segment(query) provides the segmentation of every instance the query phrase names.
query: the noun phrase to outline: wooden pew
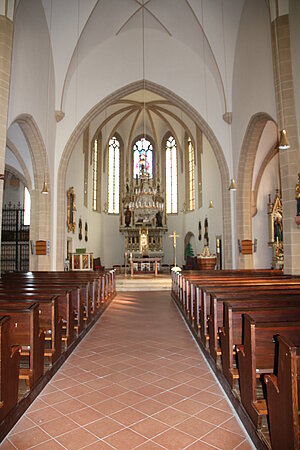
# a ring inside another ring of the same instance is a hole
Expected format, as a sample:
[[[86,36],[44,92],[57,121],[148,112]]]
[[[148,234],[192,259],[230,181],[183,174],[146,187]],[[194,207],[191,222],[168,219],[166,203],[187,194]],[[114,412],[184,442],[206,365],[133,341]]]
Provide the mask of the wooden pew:
[[[274,369],[274,374],[265,375],[264,379],[266,384],[267,396],[268,418],[272,450],[280,450],[284,448],[291,449],[299,449],[299,397],[300,393],[299,386],[299,375],[300,367],[299,356],[300,342],[295,334],[291,340],[284,336],[278,336],[275,346],[275,359],[276,365]]]
[[[210,314],[207,319],[208,338],[208,343],[211,356],[217,361],[217,357],[220,355],[219,340],[219,328],[223,327],[225,323],[224,308],[224,303],[227,302],[237,306],[236,302],[240,303],[243,302],[245,306],[251,307],[251,302],[255,307],[260,306],[256,303],[273,305],[272,304],[283,299],[300,303],[300,285],[295,290],[295,285],[291,290],[274,285],[275,286],[256,286],[251,288],[251,293],[240,290],[231,291],[230,289],[225,292],[221,292],[218,294],[214,292],[210,292]]]
[[[10,326],[10,317],[1,315],[0,318],[0,423],[17,403],[18,399],[19,371],[21,346],[17,345],[11,346],[11,341],[9,328]]]
[[[261,420],[263,416],[267,414],[267,409],[266,400],[257,398],[257,376],[273,372],[275,350],[274,352],[273,338],[275,335],[282,334],[292,339],[296,337],[300,339],[300,321],[290,322],[284,320],[291,312],[286,313],[282,308],[281,320],[273,322],[272,318],[269,314],[262,317],[260,321],[247,314],[244,315],[243,344],[236,347],[238,360],[239,380],[241,401],[247,413],[257,428],[261,428]]]
[[[256,320],[260,320],[265,317],[271,317],[275,321],[282,319],[282,310],[286,311],[285,318],[287,320],[293,318],[297,320],[300,313],[300,297],[293,298],[285,297],[276,298],[274,295],[274,298],[269,300],[263,299],[253,299],[246,301],[238,301],[232,303],[224,302],[224,324],[219,333],[220,337],[222,372],[232,388],[234,387],[234,381],[239,378],[238,370],[234,366],[234,350],[238,344],[242,344],[243,322],[243,314],[250,314]]]
[[[10,327],[9,327],[12,345],[20,345],[22,349],[21,353],[21,357],[23,352],[25,356],[29,350],[29,368],[20,368],[19,377],[21,379],[25,379],[31,389],[43,375],[44,371],[44,331],[40,331],[39,326],[39,303],[25,303],[1,302],[0,307],[0,314],[5,315],[10,317]]]
[[[40,329],[44,331],[45,335],[45,341],[50,341],[50,348],[44,348],[44,356],[48,358],[50,363],[52,364],[61,356],[62,350],[62,333],[63,321],[58,312],[59,296],[52,296],[35,292],[19,292],[21,291],[9,292],[0,290],[0,308],[3,303],[11,302],[12,303],[27,303],[38,302],[39,306],[39,323]]]

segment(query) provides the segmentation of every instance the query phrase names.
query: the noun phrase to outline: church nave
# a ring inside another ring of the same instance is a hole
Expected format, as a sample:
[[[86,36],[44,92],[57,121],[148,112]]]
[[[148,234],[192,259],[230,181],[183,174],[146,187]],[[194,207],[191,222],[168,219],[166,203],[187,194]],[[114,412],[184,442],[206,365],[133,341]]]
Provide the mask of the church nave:
[[[217,382],[185,325],[168,291],[150,292],[122,292],[117,295],[109,307],[24,415],[0,446],[1,450],[46,449],[135,449],[232,449],[246,450],[252,448]]]

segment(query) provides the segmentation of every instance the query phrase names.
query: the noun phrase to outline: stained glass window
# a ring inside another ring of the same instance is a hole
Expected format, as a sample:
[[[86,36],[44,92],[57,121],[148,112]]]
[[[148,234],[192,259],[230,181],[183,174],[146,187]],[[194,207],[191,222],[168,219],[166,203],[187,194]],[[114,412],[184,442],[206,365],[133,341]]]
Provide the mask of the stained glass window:
[[[176,142],[173,136],[170,136],[166,143],[166,213],[170,214],[171,213],[177,213],[178,209],[177,202],[178,204],[177,197],[177,155]]]
[[[108,164],[108,213],[117,214],[119,213],[119,201],[120,179],[120,144],[116,137],[114,137],[109,141]]]
[[[145,174],[149,175],[149,179],[153,177],[153,146],[150,141],[144,138],[142,138],[135,142],[133,149],[133,176],[135,179],[137,175],[140,178],[141,174]]]

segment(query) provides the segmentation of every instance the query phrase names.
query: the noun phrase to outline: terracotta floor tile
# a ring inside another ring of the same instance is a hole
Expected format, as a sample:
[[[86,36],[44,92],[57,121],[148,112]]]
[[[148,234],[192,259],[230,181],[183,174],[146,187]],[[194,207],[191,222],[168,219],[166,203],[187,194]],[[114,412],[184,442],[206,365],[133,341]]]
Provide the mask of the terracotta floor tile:
[[[59,417],[62,417],[62,414],[58,411],[52,407],[49,406],[36,411],[30,412],[26,412],[26,417],[27,417],[31,420],[37,424],[41,424]]]
[[[78,424],[77,424],[66,416],[64,416],[47,422],[39,426],[44,430],[44,431],[50,435],[50,436],[55,437],[75,429],[78,428]]]
[[[42,398],[44,402],[45,402],[49,405],[54,405],[63,401],[69,400],[72,398],[63,391],[57,391],[52,393],[44,395]]]
[[[153,441],[157,443],[162,445],[169,450],[181,450],[189,445],[196,440],[192,437],[186,434],[174,429],[169,429],[169,430],[165,432],[154,438],[153,437]]]
[[[42,430],[38,427],[36,427],[10,436],[9,439],[16,449],[20,450],[24,450],[29,448],[35,445],[41,444],[41,443],[46,441],[49,440],[49,435],[47,434]]]
[[[214,425],[210,424],[209,423],[197,418],[193,417],[192,417],[176,426],[176,430],[177,429],[186,433],[198,439],[199,439],[210,431],[215,428]]]
[[[67,377],[63,378],[56,381],[51,381],[50,386],[52,386],[58,389],[67,389],[71,387],[73,387],[79,384],[79,380],[77,381],[71,378]]]
[[[140,434],[150,439],[159,434],[169,429],[169,426],[153,418],[149,417],[130,427],[131,429]]]
[[[38,445],[33,447],[32,450],[61,450],[65,448],[61,445],[54,439],[53,439],[46,441],[41,444]]]
[[[104,415],[109,415],[121,410],[125,409],[126,406],[122,403],[121,403],[114,399],[108,399],[108,400],[98,403],[95,405],[93,405],[93,409],[95,409]]]
[[[82,448],[85,450],[112,450],[112,447],[104,442],[105,441],[99,440],[98,441],[92,444]]]
[[[90,392],[94,392],[93,389],[83,384],[79,384],[68,388],[64,390],[65,393],[72,397],[77,398],[82,395],[89,394]]]
[[[92,408],[88,407],[87,407],[77,411],[76,411],[72,413],[67,416],[68,417],[78,424],[78,425],[83,426],[96,420],[98,420],[104,416],[99,412]]]
[[[196,417],[204,420],[217,426],[226,421],[232,417],[232,414],[229,413],[225,411],[223,411],[213,407],[208,407],[202,411],[197,414]]]
[[[135,409],[136,409],[148,415],[152,415],[166,408],[166,405],[157,401],[150,399],[149,399],[135,405]]]
[[[207,444],[202,441],[198,440],[186,448],[185,450],[213,450],[217,448],[215,447],[213,447]]]
[[[225,399],[224,399],[220,401],[215,403],[214,406],[216,408],[229,413],[232,414],[233,414],[232,408],[230,406],[227,400]]]
[[[157,444],[150,440],[146,442],[137,447],[136,446],[136,450],[161,450],[165,447],[163,447]]]
[[[236,450],[253,450],[254,447],[250,445],[250,443],[246,440],[241,443],[241,444],[236,447]]]
[[[60,443],[69,450],[77,450],[95,442],[98,440],[97,437],[90,433],[86,430],[83,428],[77,428],[77,429],[60,436],[56,438],[59,443]]]
[[[82,409],[86,407],[86,404],[85,404],[81,402],[76,399],[72,399],[59,403],[55,404],[54,407],[63,414],[69,414],[70,412]]]
[[[180,385],[175,387],[171,389],[171,392],[182,395],[183,397],[187,398],[191,397],[196,394],[199,393],[199,389],[195,388],[196,387],[189,386],[186,384],[182,384]]]
[[[152,417],[165,423],[171,426],[174,426],[182,422],[190,417],[189,415],[177,409],[170,407],[169,407],[161,411],[154,415]]]
[[[198,401],[209,406],[213,405],[216,403],[220,401],[221,397],[212,393],[205,391],[200,391],[200,392],[194,395],[191,399],[195,401]]]
[[[179,411],[185,412],[188,414],[193,415],[200,412],[202,410],[206,408],[206,405],[199,402],[191,399],[187,399],[175,404],[174,406],[175,408],[181,410]]]
[[[146,398],[145,396],[138,393],[136,392],[130,391],[116,397],[115,399],[120,402],[123,403],[128,406],[131,406],[135,404],[145,400]]]
[[[102,392],[95,391],[91,391],[91,392],[78,396],[77,399],[78,400],[81,402],[85,403],[86,405],[91,406],[102,401],[104,401],[111,398]]]
[[[134,408],[129,407],[124,409],[123,410],[110,415],[111,418],[126,426],[129,426],[146,418],[147,416]]]
[[[131,450],[146,441],[146,439],[141,436],[133,431],[127,428],[127,429],[122,430],[104,439],[104,441],[108,443],[114,447],[115,448],[125,450]]]
[[[109,397],[111,398],[116,397],[126,392],[128,392],[129,389],[125,388],[118,384],[114,384],[112,385],[101,389],[101,392],[105,394]]]
[[[85,426],[85,429],[97,436],[99,438],[103,438],[112,434],[124,428],[123,425],[122,425],[111,419],[107,417],[104,418],[96,421],[89,424]]]
[[[188,381],[186,384],[186,385],[194,387],[198,389],[203,390],[208,388],[213,385],[215,385],[215,382],[212,380],[208,380],[204,378],[193,378],[193,379]]]
[[[27,410],[29,412],[37,411],[38,410],[44,408],[48,406],[48,404],[42,400],[42,397],[38,397],[30,406]]]
[[[153,384],[164,389],[171,389],[177,386],[182,384],[181,382],[165,377],[163,378],[161,378],[155,382]]]
[[[13,434],[21,432],[33,427],[37,425],[34,422],[24,415],[23,415],[11,431],[10,434]]]
[[[222,444],[222,450],[232,450],[236,447],[243,441],[244,441],[244,437],[240,436],[236,434],[220,428],[216,428],[211,432],[206,435],[206,436],[201,438],[201,440],[209,444],[219,447],[221,442]]]
[[[12,445],[12,443],[7,439],[5,439],[0,445],[0,449],[3,450],[16,450],[16,447]]]
[[[233,432],[242,436],[244,436],[244,433],[240,425],[235,417],[232,417],[232,418],[225,422],[220,425],[220,427]]]
[[[151,397],[161,393],[165,390],[159,387],[154,384],[147,384],[143,386],[136,389],[134,390],[137,392],[147,397]]]

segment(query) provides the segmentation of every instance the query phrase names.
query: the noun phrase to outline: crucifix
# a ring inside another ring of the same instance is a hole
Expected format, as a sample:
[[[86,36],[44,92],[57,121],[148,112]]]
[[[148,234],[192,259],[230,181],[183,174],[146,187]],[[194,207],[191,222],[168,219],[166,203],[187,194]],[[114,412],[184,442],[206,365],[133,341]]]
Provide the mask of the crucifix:
[[[173,242],[174,254],[174,267],[176,267],[176,238],[180,236],[178,234],[177,236],[175,229],[172,234],[169,235],[170,238],[173,238]]]

